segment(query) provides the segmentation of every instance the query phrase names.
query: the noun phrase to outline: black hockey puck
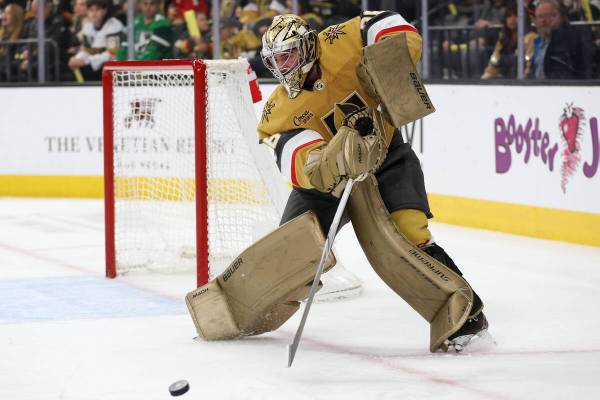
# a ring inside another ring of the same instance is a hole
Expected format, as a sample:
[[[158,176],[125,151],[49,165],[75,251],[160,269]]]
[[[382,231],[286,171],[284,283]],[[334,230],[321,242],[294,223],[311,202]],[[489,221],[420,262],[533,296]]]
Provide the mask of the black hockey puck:
[[[169,391],[172,396],[179,396],[184,394],[188,391],[190,387],[188,382],[185,380],[180,380],[175,382],[169,386]]]

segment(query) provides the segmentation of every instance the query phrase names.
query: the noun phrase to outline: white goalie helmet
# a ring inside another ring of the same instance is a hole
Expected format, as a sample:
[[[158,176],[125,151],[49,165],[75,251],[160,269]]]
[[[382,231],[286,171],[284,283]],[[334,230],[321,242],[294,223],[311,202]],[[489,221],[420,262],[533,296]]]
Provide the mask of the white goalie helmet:
[[[265,65],[281,83],[288,93],[289,98],[295,98],[300,92],[308,73],[314,64],[318,56],[317,32],[310,29],[307,23],[297,15],[287,14],[274,17],[272,23],[262,38],[263,47],[261,53],[262,60]]]

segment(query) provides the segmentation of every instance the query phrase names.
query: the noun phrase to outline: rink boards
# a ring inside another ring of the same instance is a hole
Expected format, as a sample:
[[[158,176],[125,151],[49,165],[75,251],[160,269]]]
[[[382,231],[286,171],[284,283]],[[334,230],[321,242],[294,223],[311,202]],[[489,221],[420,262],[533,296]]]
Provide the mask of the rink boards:
[[[437,112],[402,132],[422,161],[431,204],[436,220],[539,237],[600,246],[600,187],[598,126],[600,87],[576,87],[445,85],[432,85],[427,88]],[[0,108],[4,111],[0,126],[0,196],[63,197],[103,197],[101,91],[99,87],[46,88],[0,88]],[[262,85],[264,99],[273,90],[271,85]]]

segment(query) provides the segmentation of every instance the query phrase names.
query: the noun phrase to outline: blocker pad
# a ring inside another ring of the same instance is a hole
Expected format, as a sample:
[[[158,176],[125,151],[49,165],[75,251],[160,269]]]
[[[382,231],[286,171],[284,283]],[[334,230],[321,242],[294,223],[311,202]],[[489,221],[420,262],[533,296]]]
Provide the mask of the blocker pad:
[[[427,93],[420,77],[411,59],[406,39],[406,33],[404,32],[363,48],[363,56],[356,70],[360,83],[370,95],[378,100],[387,119],[397,128],[433,113],[435,109]]]

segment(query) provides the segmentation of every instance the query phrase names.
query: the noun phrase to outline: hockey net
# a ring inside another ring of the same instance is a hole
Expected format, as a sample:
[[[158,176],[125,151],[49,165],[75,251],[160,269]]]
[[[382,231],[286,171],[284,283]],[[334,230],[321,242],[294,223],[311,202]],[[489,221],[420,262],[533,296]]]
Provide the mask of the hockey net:
[[[270,149],[257,143],[256,116],[249,89],[247,74],[248,63],[241,60],[222,61],[175,60],[171,61],[108,63],[103,76],[105,142],[105,188],[107,277],[137,271],[196,271],[198,285],[202,285],[223,271],[244,249],[277,226],[289,191],[276,167]],[[346,297],[360,292],[360,281],[341,267],[336,267],[326,280],[324,294],[330,293],[331,297]]]

